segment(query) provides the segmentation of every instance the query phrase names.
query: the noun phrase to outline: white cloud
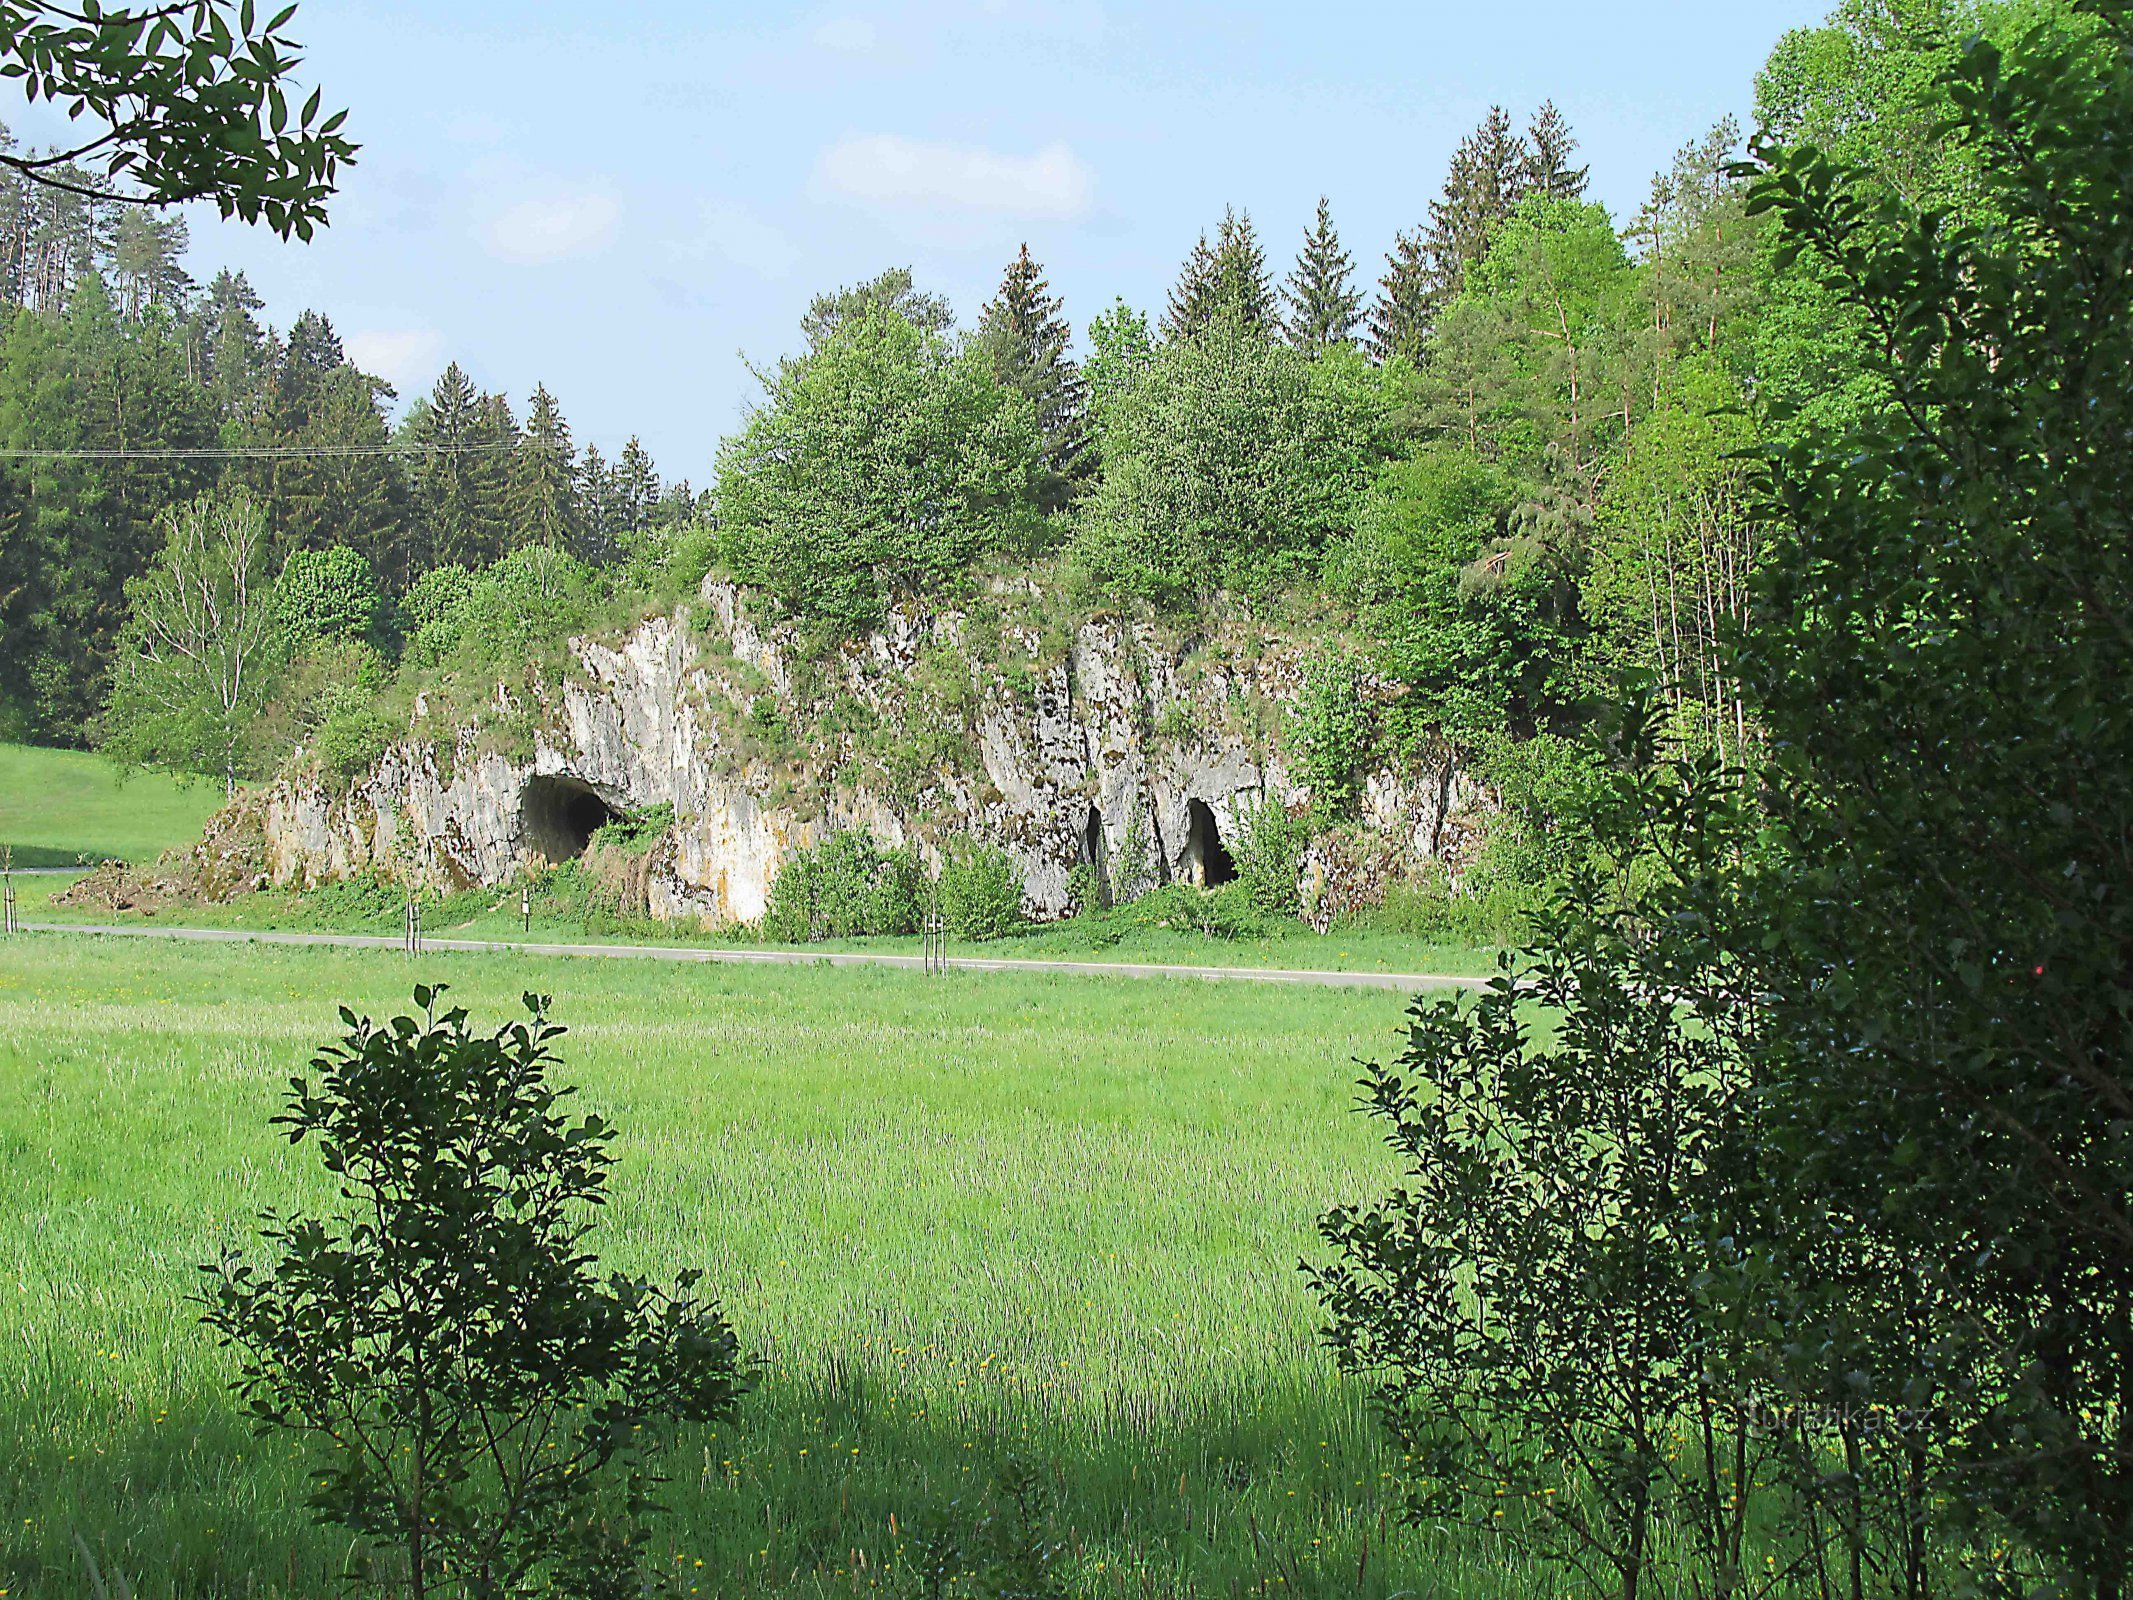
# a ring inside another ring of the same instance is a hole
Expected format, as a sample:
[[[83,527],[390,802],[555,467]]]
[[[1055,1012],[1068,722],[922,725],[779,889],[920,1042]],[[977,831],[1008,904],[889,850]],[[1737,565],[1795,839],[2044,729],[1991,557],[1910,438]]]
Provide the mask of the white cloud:
[[[790,277],[799,265],[799,250],[787,233],[742,206],[717,201],[701,208],[697,230],[674,247],[672,254],[680,262],[691,265],[720,260],[767,280],[780,282]]]
[[[611,239],[621,214],[616,198],[599,192],[527,199],[490,218],[482,233],[491,252],[505,259],[524,262],[545,262],[596,250]]]
[[[874,23],[864,18],[845,16],[834,16],[821,18],[809,29],[808,38],[818,48],[840,53],[871,54],[880,45],[880,33]]]
[[[344,335],[343,349],[350,362],[363,371],[386,380],[405,398],[430,381],[438,367],[442,341],[436,329],[370,329]]]
[[[1071,221],[1089,212],[1094,192],[1094,173],[1063,143],[1053,143],[1028,156],[1014,156],[977,148],[922,141],[888,133],[849,137],[823,151],[815,167],[816,182],[833,193],[874,206],[997,215]]]

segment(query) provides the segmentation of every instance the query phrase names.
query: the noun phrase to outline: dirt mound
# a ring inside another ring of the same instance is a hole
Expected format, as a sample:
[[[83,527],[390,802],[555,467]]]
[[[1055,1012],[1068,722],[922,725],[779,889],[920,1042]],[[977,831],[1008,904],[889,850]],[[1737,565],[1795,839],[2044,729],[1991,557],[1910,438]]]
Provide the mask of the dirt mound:
[[[266,887],[265,800],[245,793],[210,818],[198,843],[166,852],[151,866],[139,867],[107,862],[55,897],[53,903],[65,907],[151,914],[170,906],[228,902],[240,894]]]

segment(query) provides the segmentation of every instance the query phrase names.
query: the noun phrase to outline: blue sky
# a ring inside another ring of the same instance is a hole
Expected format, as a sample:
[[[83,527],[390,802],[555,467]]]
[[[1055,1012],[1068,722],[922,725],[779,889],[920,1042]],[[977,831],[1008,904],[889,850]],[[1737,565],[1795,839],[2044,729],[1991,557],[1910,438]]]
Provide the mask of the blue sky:
[[[293,30],[309,51],[306,71],[366,148],[346,177],[329,230],[305,246],[196,214],[191,270],[242,267],[283,327],[306,305],[326,311],[359,361],[414,394],[452,357],[520,406],[537,379],[557,393],[578,438],[611,453],[636,431],[668,475],[709,480],[715,447],[757,390],[741,357],[764,362],[791,348],[810,293],[905,262],[971,322],[1018,243],[1028,240],[1080,328],[1115,295],[1154,310],[1193,238],[1231,203],[1250,210],[1282,271],[1322,191],[1346,242],[1373,280],[1395,230],[1421,220],[1457,141],[1497,101],[1520,119],[1552,96],[1581,136],[1596,196],[1626,216],[1675,149],[1727,113],[1747,116],[1755,69],[1784,29],[1818,20],[1831,0],[1421,3],[1064,3],[1060,0],[831,0],[806,7],[475,0],[305,0]],[[27,142],[53,131],[17,103],[3,114]]]

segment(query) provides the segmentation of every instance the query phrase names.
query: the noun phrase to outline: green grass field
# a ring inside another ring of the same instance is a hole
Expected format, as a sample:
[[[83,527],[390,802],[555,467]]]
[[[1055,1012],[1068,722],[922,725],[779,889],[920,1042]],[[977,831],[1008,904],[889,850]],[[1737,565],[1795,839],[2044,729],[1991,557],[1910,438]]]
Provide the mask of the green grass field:
[[[0,843],[10,847],[17,867],[70,866],[84,858],[150,861],[163,850],[197,837],[205,821],[223,803],[220,785],[204,783],[182,786],[163,774],[144,771],[124,776],[105,758],[86,752],[0,744]]]
[[[1296,1269],[1325,1205],[1384,1188],[1391,1165],[1352,1106],[1353,1058],[1396,1048],[1405,1002],[1395,994],[1048,977],[455,957],[440,967],[481,1021],[502,1020],[529,986],[553,993],[571,1076],[625,1132],[602,1248],[616,1264],[661,1275],[700,1263],[765,1371],[738,1427],[683,1441],[659,1554],[687,1594],[802,1596],[901,1591],[900,1553],[914,1520],[970,1513],[1009,1454],[1041,1464],[1057,1486],[1071,1593],[1091,1595],[1498,1595],[1528,1586],[1488,1547],[1402,1531],[1365,1396],[1335,1375],[1314,1340],[1315,1306]],[[334,1028],[336,1002],[378,1014],[403,1007],[417,965],[388,952],[201,948],[42,934],[0,943],[0,1157],[0,1589],[13,1596],[88,1592],[81,1546],[143,1598],[323,1594],[346,1541],[305,1521],[291,1444],[251,1438],[224,1398],[228,1368],[184,1303],[200,1263],[271,1205],[326,1205],[321,1173],[268,1134],[285,1079]]]

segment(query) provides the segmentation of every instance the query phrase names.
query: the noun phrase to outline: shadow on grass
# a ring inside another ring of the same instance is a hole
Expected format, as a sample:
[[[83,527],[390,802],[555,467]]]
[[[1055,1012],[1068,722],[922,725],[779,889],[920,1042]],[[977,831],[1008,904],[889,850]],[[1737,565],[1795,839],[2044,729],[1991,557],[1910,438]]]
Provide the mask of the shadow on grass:
[[[1503,1596],[1544,1590],[1533,1574],[1475,1537],[1403,1529],[1390,1460],[1352,1390],[1295,1388],[1104,1405],[1035,1385],[938,1384],[917,1368],[863,1370],[830,1358],[803,1378],[768,1369],[736,1426],[685,1433],[668,1459],[667,1509],[653,1534],[654,1565],[676,1594],[714,1596],[916,1594],[917,1537],[925,1530],[973,1531],[995,1506],[1000,1469],[1012,1459],[1037,1470],[1049,1504],[1045,1524],[1063,1594],[1099,1596]],[[93,1593],[92,1560],[109,1594],[176,1600],[293,1600],[332,1592],[351,1552],[347,1535],[313,1523],[303,1505],[305,1449],[284,1437],[256,1437],[219,1396],[206,1395],[157,1415],[112,1416],[107,1423],[16,1430],[0,1495],[0,1589],[14,1596]]]

